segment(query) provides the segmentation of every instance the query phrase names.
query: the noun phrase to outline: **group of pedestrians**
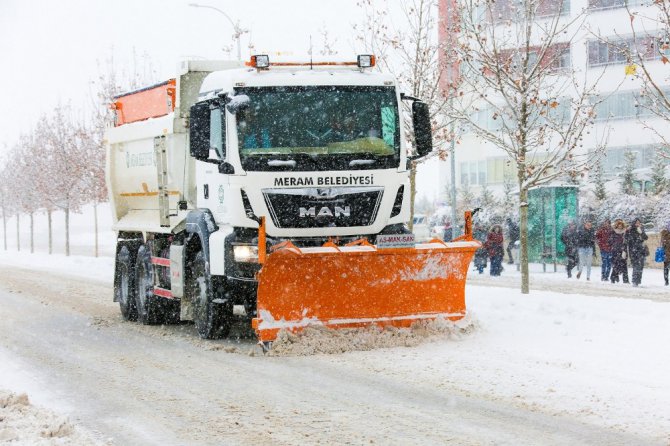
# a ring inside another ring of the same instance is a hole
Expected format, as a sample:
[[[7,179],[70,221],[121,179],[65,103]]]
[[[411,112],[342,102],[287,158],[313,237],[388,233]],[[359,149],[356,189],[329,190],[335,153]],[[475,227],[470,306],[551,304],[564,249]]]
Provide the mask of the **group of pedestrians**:
[[[636,217],[629,226],[623,219],[617,219],[613,222],[606,220],[596,229],[590,219],[585,219],[579,224],[573,220],[562,230],[561,239],[565,247],[567,277],[571,279],[573,270],[577,267],[576,278],[580,279],[585,273],[586,280],[590,282],[593,259],[597,257],[596,245],[601,257],[601,280],[613,283],[623,282],[638,287],[641,283],[645,260],[650,254],[646,243],[648,236],[640,219]],[[477,222],[473,229],[473,236],[483,244],[476,252],[474,258],[474,266],[481,275],[489,264],[491,276],[500,276],[503,270],[503,263],[505,251],[503,228],[500,224],[495,224],[488,230]],[[661,232],[661,245],[664,249],[663,272],[665,285],[669,285],[670,261],[670,221]],[[519,226],[510,218],[506,218],[508,264],[514,264],[513,247],[519,239]],[[632,275],[629,281],[628,268],[629,262],[632,269]]]
[[[566,263],[566,269],[568,278],[572,277],[572,270],[577,266],[576,279],[580,278],[585,271],[586,280],[590,280],[592,263],[593,259],[596,255],[596,243],[599,249],[601,257],[601,281],[630,283],[635,287],[641,284],[645,260],[650,254],[649,250],[645,242],[648,238],[640,219],[636,217],[628,227],[623,219],[618,219],[613,222],[606,220],[595,230],[590,220],[585,220],[578,226],[576,222],[571,222],[562,230],[561,239],[565,247]],[[664,265],[664,272],[665,284],[668,285],[668,275],[669,257],[666,253]],[[667,241],[662,242],[668,245],[666,252],[670,251],[670,222],[665,230]],[[628,261],[632,269],[632,276],[629,282],[628,269]]]
[[[490,276],[500,276],[503,270],[503,261],[505,252],[503,230],[502,226],[498,224],[494,224],[488,231],[480,225],[476,224],[473,230],[473,237],[481,242],[483,246],[476,251],[474,259],[474,265],[481,275],[490,261]],[[508,263],[513,265],[514,261],[512,251],[514,244],[519,238],[519,229],[512,219],[510,217],[506,220],[508,239],[507,251],[509,259]]]

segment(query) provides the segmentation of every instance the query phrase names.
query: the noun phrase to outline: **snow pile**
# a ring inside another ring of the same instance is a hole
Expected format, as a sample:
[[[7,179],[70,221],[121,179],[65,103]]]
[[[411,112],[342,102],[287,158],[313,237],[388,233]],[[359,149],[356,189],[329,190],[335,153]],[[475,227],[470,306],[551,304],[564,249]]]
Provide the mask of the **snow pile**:
[[[89,435],[81,431],[69,422],[65,417],[59,416],[48,410],[32,406],[26,393],[14,394],[0,389],[0,443],[40,445],[82,445],[101,444]]]
[[[281,330],[273,343],[269,354],[273,356],[305,356],[319,354],[337,354],[352,351],[368,351],[382,348],[403,347],[413,347],[432,340],[454,338],[458,339],[475,331],[478,325],[473,318],[467,316],[456,322],[440,318],[430,321],[423,321],[415,322],[411,328],[381,327],[375,326],[363,328],[339,329],[335,330],[320,326],[310,326],[298,333],[292,333],[286,330]]]

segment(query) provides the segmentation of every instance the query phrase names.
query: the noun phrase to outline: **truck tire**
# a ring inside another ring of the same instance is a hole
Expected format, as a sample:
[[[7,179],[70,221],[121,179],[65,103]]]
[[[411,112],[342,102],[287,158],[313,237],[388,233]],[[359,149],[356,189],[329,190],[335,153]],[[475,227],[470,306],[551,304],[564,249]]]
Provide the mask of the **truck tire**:
[[[214,289],[213,291],[207,263],[203,252],[199,251],[195,256],[192,263],[191,272],[188,277],[186,285],[186,290],[193,304],[194,314],[194,322],[199,335],[202,339],[219,339],[227,336],[230,330],[233,314],[232,304],[227,302],[223,303],[214,303]]]
[[[131,252],[129,246],[124,245],[118,249],[116,260],[116,275],[114,285],[115,300],[119,302],[120,311],[124,320],[133,321],[137,320],[136,293],[135,281],[136,277],[135,272],[135,252]]]
[[[163,299],[162,306],[163,324],[179,324],[181,321],[180,312],[181,314],[180,300],[176,299]]]
[[[145,325],[152,325],[161,323],[163,319],[163,307],[160,297],[154,296],[153,291],[154,282],[153,279],[153,266],[151,263],[151,250],[147,244],[140,246],[138,253],[135,270],[136,272],[136,295],[137,321]]]

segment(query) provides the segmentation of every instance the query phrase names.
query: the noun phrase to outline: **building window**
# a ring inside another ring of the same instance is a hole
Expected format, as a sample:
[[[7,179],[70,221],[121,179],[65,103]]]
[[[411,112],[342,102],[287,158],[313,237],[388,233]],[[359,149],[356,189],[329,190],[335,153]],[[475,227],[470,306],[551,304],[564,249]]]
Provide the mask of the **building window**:
[[[550,124],[554,126],[564,125],[569,123],[572,115],[571,104],[571,98],[566,96],[553,99],[544,99],[531,106],[529,120],[537,125],[546,124]],[[499,114],[504,112],[487,107],[475,113],[471,118],[473,123],[479,127],[488,131],[494,132],[503,130],[504,118]],[[506,132],[516,127],[519,124],[513,120],[508,120]]]
[[[482,185],[487,184],[487,162],[483,160],[481,161],[476,161],[460,162],[460,185]]]
[[[521,5],[534,5],[536,8],[529,16],[534,19],[554,16],[558,14],[563,15],[569,14],[570,10],[570,0],[540,0],[536,2],[522,3],[511,0],[498,0],[491,3],[490,16],[491,21],[508,20],[523,20],[526,12],[518,6]]]
[[[516,178],[516,172],[509,159],[505,157],[495,157],[486,159],[487,184],[500,184],[504,183],[505,179],[512,178]]]
[[[594,40],[588,41],[588,66],[593,67],[611,64],[621,64],[633,62],[640,56],[645,60],[652,60],[660,58],[659,52],[655,50],[655,38],[648,36],[638,40],[637,46],[633,37],[623,38],[607,41]]]
[[[640,5],[644,2],[641,0],[589,0],[589,9],[593,10],[608,9],[620,8],[626,6],[635,6]]]
[[[607,176],[614,176],[622,172],[626,162],[625,157],[625,153],[630,150],[635,156],[635,169],[643,168],[652,166],[657,152],[661,147],[657,145],[638,145],[634,146],[607,147],[606,154],[602,159],[603,174]]]
[[[624,91],[614,93],[606,97],[603,101],[596,105],[595,109],[596,113],[595,121],[605,121],[611,119],[630,119],[654,116],[654,114],[647,105],[649,100],[641,96],[639,92],[635,91]],[[670,95],[670,89],[664,93]]]
[[[527,71],[529,72],[537,65],[540,47],[533,46],[500,51],[499,56],[499,63],[507,70],[512,71],[521,70],[525,57],[528,56]],[[540,62],[540,67],[545,68],[552,72],[563,70],[571,67],[570,43],[558,43],[547,48]]]

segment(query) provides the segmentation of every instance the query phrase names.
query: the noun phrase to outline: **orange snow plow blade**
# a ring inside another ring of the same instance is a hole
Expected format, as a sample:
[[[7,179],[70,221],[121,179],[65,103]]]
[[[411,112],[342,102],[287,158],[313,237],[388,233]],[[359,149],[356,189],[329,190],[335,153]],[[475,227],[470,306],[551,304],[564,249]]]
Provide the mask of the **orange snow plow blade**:
[[[407,248],[378,249],[368,243],[338,247],[330,243],[318,248],[298,248],[288,243],[268,255],[258,276],[257,317],[253,321],[253,326],[261,342],[273,341],[281,329],[297,332],[310,325],[326,326],[332,328],[362,327],[375,324],[408,327],[416,321],[443,317],[455,320],[465,316],[465,284],[468,268],[475,251],[482,245],[464,236],[462,241],[447,243],[437,240]]]

